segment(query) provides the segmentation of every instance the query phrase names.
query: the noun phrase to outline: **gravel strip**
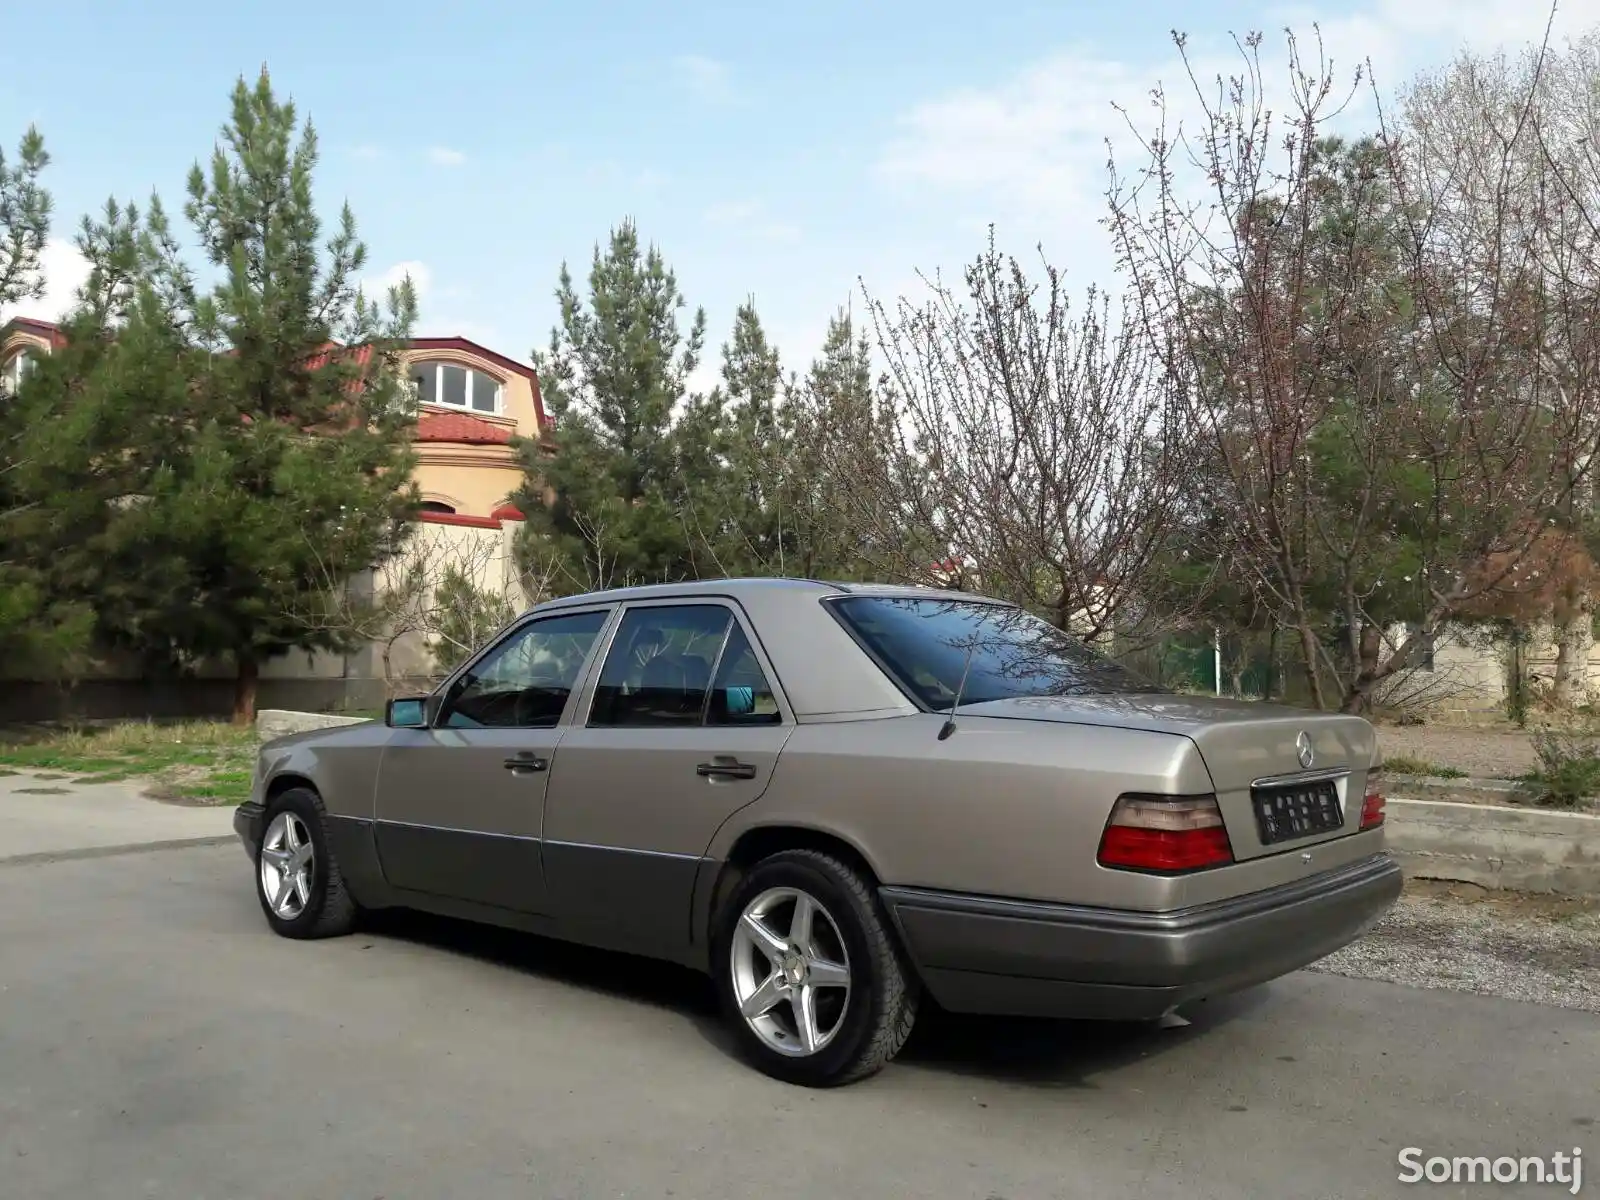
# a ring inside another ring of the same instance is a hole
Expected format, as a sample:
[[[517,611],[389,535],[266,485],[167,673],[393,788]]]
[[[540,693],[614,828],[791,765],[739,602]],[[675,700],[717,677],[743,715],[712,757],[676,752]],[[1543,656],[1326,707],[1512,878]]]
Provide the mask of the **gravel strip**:
[[[1500,728],[1473,729],[1425,726],[1382,726],[1377,729],[1380,750],[1386,758],[1408,757],[1463,771],[1472,777],[1511,778],[1534,770],[1538,765],[1528,733]]]
[[[1536,901],[1518,909],[1518,902],[1471,901],[1452,895],[1413,894],[1410,887],[1385,920],[1362,939],[1319,962],[1309,969],[1351,977],[1387,981],[1408,986],[1457,990],[1546,1005],[1600,1012],[1600,911],[1557,903],[1542,909]]]

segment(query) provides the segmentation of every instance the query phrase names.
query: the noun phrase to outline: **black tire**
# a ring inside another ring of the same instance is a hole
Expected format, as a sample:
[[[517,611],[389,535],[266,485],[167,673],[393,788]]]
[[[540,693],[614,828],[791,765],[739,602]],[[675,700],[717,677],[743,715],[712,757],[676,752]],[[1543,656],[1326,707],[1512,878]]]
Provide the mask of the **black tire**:
[[[354,931],[361,911],[346,885],[326,832],[326,812],[320,796],[311,788],[295,787],[287,790],[268,802],[261,820],[257,847],[256,892],[264,914],[271,928],[282,937],[304,940],[341,936]],[[287,919],[275,912],[263,885],[260,857],[269,832],[278,816],[286,812],[295,815],[308,834],[313,851],[309,883],[309,896],[300,912]]]
[[[915,973],[900,946],[872,886],[853,866],[827,854],[808,849],[778,852],[755,865],[732,890],[716,914],[712,940],[712,972],[721,1005],[740,1050],[749,1062],[767,1075],[789,1083],[813,1087],[833,1087],[855,1082],[877,1073],[895,1057],[911,1033],[919,1006],[920,988]],[[733,965],[734,932],[745,909],[757,896],[771,888],[796,888],[820,902],[831,917],[848,955],[851,981],[842,1021],[832,1039],[812,1056],[789,1056],[768,1046],[743,1018],[736,998]]]

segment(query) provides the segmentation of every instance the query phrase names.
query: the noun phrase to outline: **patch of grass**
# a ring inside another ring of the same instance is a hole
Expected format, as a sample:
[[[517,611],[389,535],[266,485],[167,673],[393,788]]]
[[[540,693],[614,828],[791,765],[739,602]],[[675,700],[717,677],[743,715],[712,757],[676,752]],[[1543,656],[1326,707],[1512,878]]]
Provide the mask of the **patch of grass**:
[[[1397,756],[1385,759],[1382,769],[1388,773],[1424,776],[1447,779],[1468,778],[1468,772],[1409,756]]]
[[[20,770],[53,772],[57,778],[76,777],[78,782],[109,783],[140,779],[186,795],[181,789],[206,789],[191,796],[217,803],[237,803],[248,797],[257,742],[254,729],[220,722],[159,723],[146,721],[96,725],[41,727],[0,731],[0,768],[13,775]]]

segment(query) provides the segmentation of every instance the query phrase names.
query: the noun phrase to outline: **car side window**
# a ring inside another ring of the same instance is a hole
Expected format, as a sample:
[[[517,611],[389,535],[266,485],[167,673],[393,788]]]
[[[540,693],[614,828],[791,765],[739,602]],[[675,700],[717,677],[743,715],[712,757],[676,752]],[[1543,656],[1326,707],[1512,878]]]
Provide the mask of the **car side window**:
[[[735,623],[729,636],[712,688],[707,709],[707,723],[711,725],[774,725],[783,722],[774,692],[742,627]]]
[[[588,724],[592,727],[657,727],[701,724],[714,665],[732,622],[732,613],[725,606],[701,604],[634,608],[628,611],[620,624],[598,681]]]
[[[516,630],[452,684],[441,709],[439,725],[450,728],[550,728],[557,725],[586,657],[609,616],[605,610],[540,618]]]

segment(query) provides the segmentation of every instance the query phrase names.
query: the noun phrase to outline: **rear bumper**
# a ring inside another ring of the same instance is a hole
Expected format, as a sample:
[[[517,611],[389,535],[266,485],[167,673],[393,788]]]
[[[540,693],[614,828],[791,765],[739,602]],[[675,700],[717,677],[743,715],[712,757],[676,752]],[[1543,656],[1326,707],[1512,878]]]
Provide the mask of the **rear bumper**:
[[[1402,872],[1387,854],[1379,854],[1305,880],[1225,901],[1160,914],[999,900],[916,889],[884,888],[881,893],[929,992],[948,1010],[967,1013],[1121,1020],[1154,1019],[1188,1001],[1241,990],[1297,970],[1352,942],[1380,919],[1400,896]]]
[[[246,801],[235,809],[233,820],[234,831],[241,841],[246,851],[254,859],[260,840],[260,827],[264,812],[264,806],[256,801]]]

